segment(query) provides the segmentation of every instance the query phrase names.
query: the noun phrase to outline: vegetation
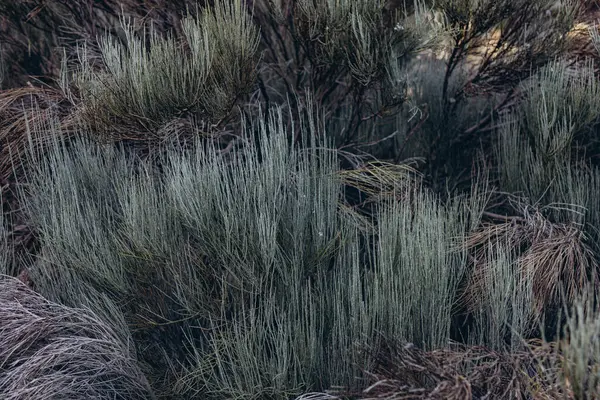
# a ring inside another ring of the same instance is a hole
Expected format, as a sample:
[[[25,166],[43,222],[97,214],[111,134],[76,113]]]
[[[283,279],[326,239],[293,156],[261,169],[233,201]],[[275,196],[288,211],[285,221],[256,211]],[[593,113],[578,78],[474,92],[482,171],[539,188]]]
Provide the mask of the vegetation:
[[[600,281],[600,97],[599,82],[600,34],[594,22],[600,7],[592,1],[517,0],[453,1],[313,0],[117,1],[69,1],[0,3],[0,189],[0,399],[120,398],[211,399],[337,399],[404,398],[592,399],[600,397],[599,299]]]

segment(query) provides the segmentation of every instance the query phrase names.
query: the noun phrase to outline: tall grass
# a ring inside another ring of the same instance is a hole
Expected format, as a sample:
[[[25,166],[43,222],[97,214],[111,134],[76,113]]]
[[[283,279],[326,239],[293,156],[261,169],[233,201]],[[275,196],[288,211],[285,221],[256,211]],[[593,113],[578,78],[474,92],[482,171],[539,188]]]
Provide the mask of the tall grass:
[[[567,337],[565,341],[560,344],[563,355],[561,373],[561,381],[566,393],[571,393],[576,399],[594,399],[600,397],[600,316],[597,305],[597,291],[589,290],[580,296],[571,308],[566,322]]]
[[[597,202],[592,201],[593,195],[598,188],[597,177],[598,172],[585,167],[585,158],[575,150],[575,138],[597,120],[600,95],[599,88],[593,73],[593,65],[589,63],[578,69],[568,68],[563,62],[557,61],[544,68],[524,86],[526,97],[519,112],[508,115],[500,131],[500,139],[496,153],[498,158],[501,184],[502,189],[512,192],[520,192],[526,195],[533,204],[544,206],[558,206],[558,210],[553,211],[555,217],[561,222],[575,222],[581,224],[598,222]]]
[[[600,190],[600,170],[590,165],[587,158],[577,150],[577,142],[598,117],[597,109],[599,96],[598,85],[593,73],[593,65],[587,64],[577,70],[568,68],[560,61],[547,66],[534,77],[525,88],[526,97],[521,111],[506,117],[505,123],[501,128],[497,153],[501,188],[510,192],[523,194],[528,204],[520,206],[518,212],[522,214],[526,234],[527,250],[520,249],[520,270],[531,278],[536,313],[538,318],[544,313],[553,314],[559,310],[564,300],[569,307],[588,284],[598,288],[600,281],[598,262],[600,211],[597,194]],[[515,251],[517,242],[523,243],[516,235],[510,240]],[[563,299],[559,297],[561,292],[567,296]]]
[[[0,396],[37,397],[44,391],[68,397],[85,390],[98,397],[111,388],[130,398],[154,396],[218,399],[284,399],[337,386],[358,390],[393,362],[382,355],[397,340],[398,370],[409,378],[393,390],[458,398],[481,392],[497,394],[497,381],[512,374],[511,390],[519,391],[529,362],[522,341],[547,306],[555,306],[561,288],[571,303],[587,284],[600,285],[596,250],[600,248],[600,171],[588,168],[575,142],[598,119],[598,89],[591,64],[577,72],[556,61],[523,86],[526,96],[521,110],[505,119],[496,153],[502,189],[526,194],[531,204],[514,206],[520,216],[505,217],[505,223],[480,226],[490,196],[486,178],[476,182],[469,195],[456,196],[453,189],[472,179],[446,179],[476,151],[467,139],[489,123],[488,111],[499,113],[512,100],[513,88],[524,76],[527,59],[538,65],[562,46],[558,38],[573,18],[574,9],[561,12],[557,21],[526,25],[549,28],[542,34],[523,32],[539,41],[552,40],[556,48],[522,50],[504,64],[491,54],[509,55],[521,34],[510,23],[533,21],[550,1],[519,2],[525,11],[508,17],[516,3],[486,9],[480,2],[444,3],[455,43],[448,63],[413,64],[412,72],[424,75],[409,86],[404,63],[416,51],[435,42],[445,25],[427,22],[425,8],[415,1],[416,15],[385,31],[383,0],[273,2],[258,8],[278,10],[271,33],[262,36],[244,7],[254,2],[221,1],[182,21],[180,35],[152,30],[140,34],[124,19],[122,42],[109,35],[100,41],[103,65],[99,71],[81,48],[82,67],[72,82],[65,68],[59,84],[75,113],[55,122],[46,111],[41,119],[21,118],[29,134],[30,160],[22,195],[24,209],[41,245],[28,272],[43,300],[15,281],[1,280],[1,298]],[[259,110],[237,126],[227,149],[195,137],[191,143],[161,140],[185,121],[203,120],[211,129],[223,124],[236,102],[253,88],[260,43],[266,54],[280,48],[291,54],[271,54],[275,67],[258,86],[267,103],[276,86],[264,87],[274,75],[288,97],[287,108],[262,108],[257,90],[243,113]],[[577,302],[568,323],[569,340],[564,343],[563,384],[580,397],[596,391],[596,315]],[[363,163],[361,157],[332,149],[336,137],[348,147],[384,147],[388,139],[396,138],[399,151],[382,150],[392,157],[425,156],[432,191],[410,166],[382,162]],[[474,326],[468,340],[498,352],[475,347],[475,360],[456,361],[462,349],[448,347],[462,282]],[[506,42],[487,54],[473,77],[462,67],[470,50],[479,46],[472,40],[501,23]],[[121,139],[161,139],[152,158],[137,157],[135,146],[101,144],[87,139],[101,133]],[[409,97],[410,114],[397,117],[401,135],[388,125],[379,131],[375,122],[394,113]],[[487,92],[507,86],[509,94],[500,105]],[[376,133],[385,137],[362,146],[352,140]],[[4,248],[0,230],[0,273],[7,272]],[[355,166],[352,171],[341,171],[340,155]],[[356,207],[349,202],[348,188],[359,193]],[[82,137],[62,142],[65,131]],[[451,358],[464,369],[441,364]],[[51,138],[45,148],[34,137]],[[106,373],[109,383],[94,380]],[[280,23],[296,25],[285,32]]]
[[[181,22],[182,38],[177,37],[171,32],[162,35],[152,27],[138,36],[131,21],[122,20],[124,43],[109,35],[100,39],[100,49],[104,68],[99,71],[91,65],[83,48],[80,65],[73,78],[69,77],[67,69],[63,68],[61,79],[63,89],[71,95],[70,80],[82,97],[85,120],[112,136],[120,125],[135,127],[144,133],[144,140],[158,134],[163,125],[177,118],[192,116],[215,122],[227,115],[239,97],[249,91],[254,82],[259,40],[258,28],[254,25],[241,0],[231,2],[217,1],[213,7],[204,7],[196,18],[188,15]],[[128,137],[133,138],[131,131]]]
[[[456,243],[478,222],[484,204],[474,199],[458,198],[445,205],[405,173],[396,176],[408,183],[395,186],[407,191],[406,202],[391,201],[375,216],[376,225],[366,224],[342,203],[345,177],[339,172],[337,153],[316,137],[327,137],[318,113],[287,131],[281,109],[273,109],[266,120],[247,121],[242,149],[223,154],[213,145],[197,141],[191,150],[167,146],[154,161],[143,161],[117,147],[95,144],[83,138],[68,145],[57,140],[46,157],[36,157],[27,194],[27,214],[39,233],[43,251],[30,272],[42,295],[67,305],[85,305],[118,327],[124,335],[131,331],[154,386],[162,384],[157,371],[170,364],[172,390],[192,396],[223,398],[279,398],[336,385],[354,386],[371,360],[358,346],[376,337],[376,332],[434,348],[447,343],[456,288],[466,267],[466,254]],[[298,128],[311,141],[297,148],[291,142]],[[387,178],[372,170],[373,177],[361,183],[373,188]]]
[[[460,202],[456,202],[448,206],[441,205],[434,196],[426,192],[416,191],[412,202],[394,203],[382,209],[379,215],[378,240],[376,251],[376,261],[373,272],[365,278],[369,289],[369,299],[373,307],[373,316],[376,327],[391,337],[403,338],[422,348],[431,349],[446,345],[449,338],[452,307],[454,303],[457,287],[466,270],[466,253],[460,250],[457,245],[464,236],[468,227],[465,219],[468,215]],[[404,321],[400,325],[397,321]]]
[[[475,345],[483,345],[498,351],[513,351],[523,350],[526,339],[536,326],[534,317],[533,280],[531,272],[520,267],[519,262],[508,245],[488,243],[488,249],[485,260],[479,265],[483,288],[482,295],[474,314],[475,318],[475,324],[472,331],[469,335],[469,341]]]

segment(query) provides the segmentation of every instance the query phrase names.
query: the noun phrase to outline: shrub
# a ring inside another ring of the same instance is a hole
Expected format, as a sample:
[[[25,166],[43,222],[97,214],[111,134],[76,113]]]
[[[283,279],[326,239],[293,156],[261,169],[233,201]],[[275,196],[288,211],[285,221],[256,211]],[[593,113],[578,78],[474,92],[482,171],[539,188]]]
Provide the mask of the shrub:
[[[395,379],[390,391],[415,397],[518,396],[566,393],[556,366],[566,356],[528,339],[542,334],[535,325],[563,306],[570,307],[584,288],[600,284],[598,265],[600,209],[595,201],[600,176],[593,165],[596,84],[593,65],[554,60],[567,46],[566,33],[576,18],[577,8],[571,1],[552,9],[550,0],[442,1],[432,10],[419,3],[403,9],[377,0],[313,2],[307,1],[218,1],[180,19],[172,14],[161,27],[130,18],[132,10],[104,22],[113,27],[100,40],[66,48],[59,80],[46,90],[32,86],[0,93],[0,137],[9,140],[8,158],[0,172],[18,175],[22,209],[39,245],[15,264],[27,264],[28,284],[51,302],[67,307],[86,307],[99,325],[112,327],[117,343],[105,352],[121,351],[142,386],[165,398],[288,398],[341,386],[352,392],[371,385],[365,392],[384,395],[383,379]],[[21,270],[6,262],[3,270],[15,276]],[[44,362],[28,354],[18,362]],[[9,339],[20,330],[11,324]],[[47,10],[64,10],[60,2]],[[425,53],[446,49],[448,54]]]

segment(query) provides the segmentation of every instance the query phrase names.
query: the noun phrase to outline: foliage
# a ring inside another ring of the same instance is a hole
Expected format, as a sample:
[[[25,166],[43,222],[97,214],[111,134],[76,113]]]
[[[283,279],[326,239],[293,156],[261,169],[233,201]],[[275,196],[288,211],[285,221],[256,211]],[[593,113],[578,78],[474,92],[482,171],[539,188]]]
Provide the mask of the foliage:
[[[0,5],[2,51],[13,56],[29,42],[32,52],[7,67],[0,98],[0,184],[3,200],[1,272],[17,277],[47,301],[10,279],[8,290],[53,310],[26,326],[36,330],[44,320],[69,343],[96,345],[94,333],[105,335],[102,349],[28,354],[19,335],[26,329],[7,321],[6,347],[25,354],[1,372],[16,382],[56,356],[73,358],[73,368],[108,357],[123,364],[114,374],[125,374],[122,396],[132,387],[140,397],[289,399],[389,396],[412,398],[575,398],[593,386],[594,349],[582,343],[594,334],[594,314],[580,296],[600,286],[600,226],[597,67],[588,59],[575,59],[572,27],[589,4],[544,0],[448,1],[401,4],[397,1],[219,0],[205,4],[174,2],[157,11],[160,0],[129,3],[95,2],[79,16],[69,18],[84,3],[57,0],[31,10],[29,2]],[[78,337],[58,314],[81,315],[74,307],[85,307]],[[80,384],[106,389],[93,373]],[[43,80],[26,75],[43,65]],[[6,298],[7,313],[22,308]],[[37,335],[29,339],[34,348],[44,341]],[[594,27],[589,44],[599,41]]]
[[[449,340],[452,307],[457,287],[463,276],[467,265],[465,252],[457,251],[456,241],[465,236],[469,226],[464,222],[468,215],[463,204],[456,202],[445,208],[438,205],[437,200],[430,195],[416,192],[412,201],[392,204],[389,208],[384,206],[378,217],[378,241],[376,249],[376,264],[374,268],[374,275],[365,278],[374,285],[373,300],[378,305],[375,317],[380,330],[388,337],[404,338],[413,342],[421,348],[432,349],[442,346]],[[397,321],[407,321],[400,326]]]
[[[75,78],[83,103],[85,119],[97,125],[100,130],[114,130],[114,120],[126,127],[134,121],[138,124],[137,128],[147,134],[141,137],[146,140],[164,124],[188,113],[209,122],[215,122],[227,115],[238,97],[253,84],[258,35],[257,27],[253,25],[240,0],[229,3],[218,1],[213,8],[205,8],[198,18],[188,16],[182,20],[182,30],[185,43],[181,43],[170,34],[161,37],[158,32],[150,28],[148,45],[143,36],[137,38],[130,22],[122,21],[126,39],[124,45],[110,37],[104,37],[100,42],[100,49],[106,72],[95,73],[87,58],[82,59],[81,72],[83,76]],[[63,90],[70,91],[67,83]]]
[[[97,37],[104,32],[118,37],[119,15],[141,21],[152,20],[155,29],[164,32],[170,29],[177,29],[183,11],[197,3],[186,0],[158,0],[126,1],[104,0],[91,3],[84,0],[56,0],[41,4],[33,0],[26,0],[17,2],[8,1],[0,3],[0,12],[3,22],[0,32],[0,41],[5,59],[12,61],[5,69],[4,88],[16,88],[37,80],[50,84],[59,74],[63,52],[57,50],[63,47],[68,50],[68,56],[74,56],[77,45],[85,41],[91,48],[93,54],[98,54]]]
[[[354,384],[348,379],[361,372],[357,367],[369,363],[354,352],[354,344],[372,336],[376,330],[433,348],[448,341],[454,293],[466,263],[464,250],[454,254],[456,242],[476,221],[478,212],[472,216],[462,198],[445,207],[418,185],[403,185],[411,201],[382,208],[376,231],[357,224],[360,219],[343,207],[343,189],[334,152],[316,143],[289,149],[288,139],[296,134],[285,130],[281,111],[274,111],[267,123],[256,120],[261,146],[250,145],[230,155],[220,155],[216,147],[197,142],[191,152],[169,147],[162,161],[137,163],[123,151],[110,147],[97,147],[88,142],[73,142],[72,149],[57,141],[48,156],[36,159],[28,190],[27,213],[40,235],[43,255],[30,272],[41,294],[66,304],[84,304],[100,313],[110,304],[119,304],[129,326],[150,332],[165,323],[186,337],[167,358],[179,359],[189,346],[194,349],[180,384],[183,392],[211,394],[218,397],[297,393],[302,388]],[[299,127],[314,138],[323,136],[322,122],[311,120]],[[373,235],[375,248],[363,249],[361,243]],[[430,282],[441,275],[434,293]],[[378,181],[373,177],[365,182],[372,186]],[[254,394],[247,388],[264,387]],[[428,303],[429,312],[417,312]]]
[[[597,291],[591,288],[576,300],[569,314],[566,326],[568,331],[566,340],[560,345],[564,355],[561,378],[563,386],[577,399],[591,399],[599,397],[600,384],[598,372],[600,357],[600,344],[597,337],[600,332],[600,321],[597,309]]]
[[[413,121],[406,129],[413,141],[422,142],[421,146],[425,146],[426,170],[437,190],[443,193],[446,180],[451,187],[460,185],[462,180],[460,175],[471,163],[477,150],[481,148],[488,152],[493,142],[494,129],[489,129],[495,119],[513,106],[520,96],[519,84],[530,76],[534,71],[562,55],[568,43],[566,34],[573,25],[579,9],[574,2],[562,2],[556,16],[548,19],[547,12],[555,5],[553,0],[520,1],[507,0],[499,1],[469,1],[442,1],[437,4],[447,19],[449,28],[449,40],[448,53],[443,71],[437,72],[437,78],[426,76],[426,82],[436,81],[435,86],[428,84],[421,86],[423,94],[416,104],[423,110],[424,117]],[[472,114],[480,106],[481,115]]]

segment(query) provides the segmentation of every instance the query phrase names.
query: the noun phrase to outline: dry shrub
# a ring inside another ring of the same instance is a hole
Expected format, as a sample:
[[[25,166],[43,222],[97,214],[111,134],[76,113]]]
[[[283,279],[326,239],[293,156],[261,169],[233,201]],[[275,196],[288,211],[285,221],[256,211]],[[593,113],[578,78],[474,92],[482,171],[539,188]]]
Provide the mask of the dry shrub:
[[[17,279],[0,276],[0,398],[7,400],[44,399],[78,399],[83,398],[106,399],[150,399],[154,397],[145,376],[141,373],[129,344],[121,339],[122,335],[88,311],[66,307],[46,300]]]
[[[357,400],[392,399],[413,400],[428,399],[432,400],[453,399],[555,399],[559,398],[574,399],[572,392],[561,381],[561,366],[565,360],[556,342],[548,343],[536,339],[527,342],[527,346],[523,350],[510,353],[493,351],[484,346],[471,346],[453,343],[442,349],[431,351],[424,351],[411,344],[393,340],[383,340],[381,347],[373,346],[364,347],[365,351],[373,355],[376,361],[372,371],[366,373],[373,379],[369,386],[361,390],[332,389],[324,393],[306,393],[295,400],[338,400],[351,398]]]
[[[0,91],[0,180],[7,181],[16,171],[20,171],[25,153],[29,147],[28,133],[32,127],[43,127],[53,123],[57,116],[62,115],[66,117],[69,108],[65,101],[64,95],[58,89],[34,87],[32,86]],[[44,142],[50,141],[52,133],[48,133],[46,138],[33,138]],[[46,132],[45,130],[35,129],[36,132]]]
[[[506,244],[518,257],[517,263],[523,279],[532,279],[535,312],[537,317],[541,317],[545,309],[550,306],[561,306],[563,293],[568,304],[572,304],[577,295],[590,283],[596,287],[600,284],[600,279],[594,254],[586,242],[587,238],[581,228],[573,224],[552,223],[538,211],[529,212],[525,209],[522,217],[508,217],[509,221],[495,224],[486,224],[467,238],[465,246],[473,251],[474,269],[462,300],[469,310],[477,309],[486,297],[485,277],[490,271],[487,264],[489,243],[495,246]]]

